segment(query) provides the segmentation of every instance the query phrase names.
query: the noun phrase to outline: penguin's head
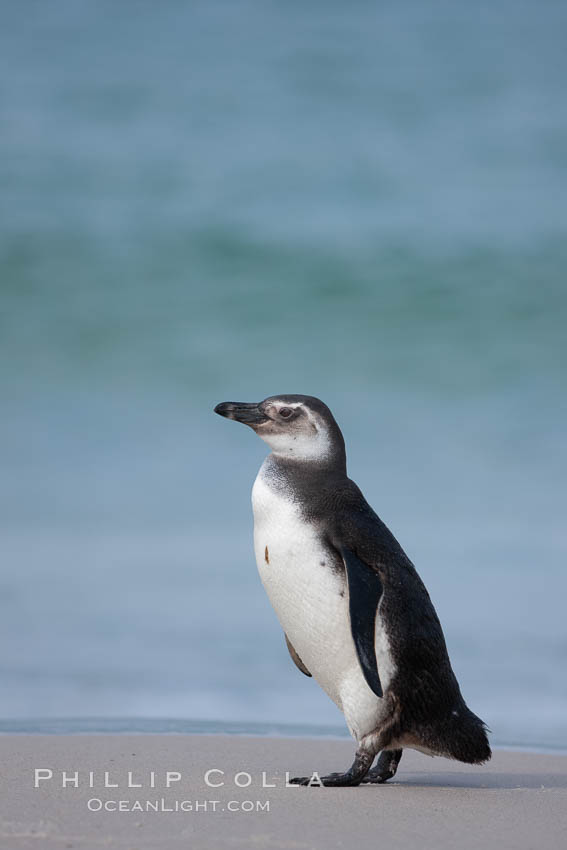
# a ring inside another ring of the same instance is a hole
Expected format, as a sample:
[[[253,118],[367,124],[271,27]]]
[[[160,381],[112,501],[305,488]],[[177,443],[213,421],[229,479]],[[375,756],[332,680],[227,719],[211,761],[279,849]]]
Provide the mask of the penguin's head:
[[[270,447],[276,456],[299,461],[309,461],[328,462],[339,456],[344,458],[344,441],[339,428],[329,408],[321,400],[310,396],[285,394],[269,397],[259,403],[224,402],[216,406],[214,410],[218,414],[250,426]]]

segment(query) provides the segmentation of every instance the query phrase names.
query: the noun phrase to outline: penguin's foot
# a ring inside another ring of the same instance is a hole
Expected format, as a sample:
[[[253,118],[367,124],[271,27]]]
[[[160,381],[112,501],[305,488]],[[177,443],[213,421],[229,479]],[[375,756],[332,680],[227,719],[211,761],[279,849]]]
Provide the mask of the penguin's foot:
[[[397,750],[384,750],[380,755],[376,767],[372,768],[366,775],[362,781],[371,784],[381,784],[392,778],[396,773],[403,751],[401,748]]]
[[[380,772],[377,768],[373,768],[366,776],[363,780],[363,784],[382,784],[394,777],[395,773],[391,771],[387,772]]]
[[[353,764],[349,770],[343,773],[334,773],[320,777],[316,772],[309,777],[296,777],[289,780],[289,784],[293,784],[303,786],[318,787],[322,786],[329,787],[336,787],[355,786],[359,785],[366,775],[375,755],[364,750],[358,750],[355,757]]]
[[[334,773],[321,777],[316,773],[309,777],[296,777],[289,780],[289,784],[293,784],[303,786],[318,787],[323,786],[327,787],[354,786],[361,784],[361,779],[355,777],[348,771],[344,773]]]

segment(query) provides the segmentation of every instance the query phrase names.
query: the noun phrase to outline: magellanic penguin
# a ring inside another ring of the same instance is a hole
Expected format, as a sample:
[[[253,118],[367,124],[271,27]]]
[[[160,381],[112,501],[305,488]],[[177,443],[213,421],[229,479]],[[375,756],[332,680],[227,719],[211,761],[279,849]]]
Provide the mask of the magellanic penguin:
[[[381,783],[394,776],[404,747],[469,763],[483,763],[491,757],[485,724],[466,706],[450,663],[441,625],[424,584],[396,539],[368,504],[356,484],[347,477],[345,445],[341,431],[328,407],[316,397],[280,394],[258,403],[227,402],[217,405],[214,412],[250,426],[273,450],[261,466],[252,491],[255,553],[261,580],[282,626],[290,655],[301,672],[314,678],[344,714],[349,729],[358,746],[351,769],[318,778],[324,786],[358,785],[362,782]],[[313,776],[291,779],[294,784],[314,784]],[[376,767],[371,769],[374,758],[380,752]]]

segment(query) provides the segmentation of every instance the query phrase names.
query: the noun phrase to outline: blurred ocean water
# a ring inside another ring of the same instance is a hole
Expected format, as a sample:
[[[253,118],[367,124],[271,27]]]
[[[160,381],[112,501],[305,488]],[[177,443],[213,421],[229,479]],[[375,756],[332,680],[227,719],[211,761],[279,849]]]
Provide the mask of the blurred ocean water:
[[[80,2],[4,3],[0,43],[0,379],[3,393],[0,423],[0,718],[169,717],[217,723],[338,725],[342,717],[317,686],[297,674],[255,571],[249,490],[266,451],[252,433],[211,414],[219,400],[256,400],[278,392],[308,392],[328,401],[346,435],[350,473],[414,561],[435,602],[466,699],[491,727],[497,744],[564,746],[567,739],[567,576],[565,568],[567,217],[566,5],[555,2],[341,4]]]

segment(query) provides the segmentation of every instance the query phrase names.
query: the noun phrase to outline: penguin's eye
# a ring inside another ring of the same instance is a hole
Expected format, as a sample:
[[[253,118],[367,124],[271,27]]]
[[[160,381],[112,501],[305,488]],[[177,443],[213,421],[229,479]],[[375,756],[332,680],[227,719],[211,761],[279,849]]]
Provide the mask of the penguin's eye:
[[[279,413],[281,417],[285,419],[289,419],[292,415],[293,414],[293,410],[291,408],[287,407],[283,407],[279,409]]]

